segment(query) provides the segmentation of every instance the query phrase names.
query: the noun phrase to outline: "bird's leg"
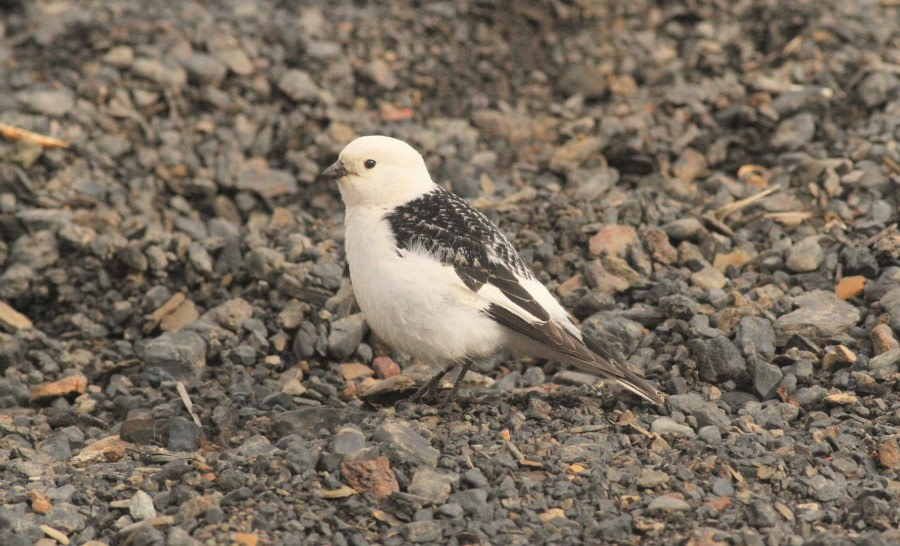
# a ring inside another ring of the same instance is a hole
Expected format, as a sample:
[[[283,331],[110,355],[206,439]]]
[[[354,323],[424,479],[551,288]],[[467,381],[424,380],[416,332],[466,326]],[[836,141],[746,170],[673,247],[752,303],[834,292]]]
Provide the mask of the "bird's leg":
[[[448,370],[447,368],[443,368],[438,372],[425,384],[421,387],[411,396],[407,399],[411,402],[418,400],[427,394],[429,398],[436,399],[437,393],[437,387],[440,381],[446,374]]]
[[[461,364],[462,367],[453,386],[449,396],[450,399],[454,398],[464,378],[469,370],[473,364],[473,361],[469,358],[465,358]]]

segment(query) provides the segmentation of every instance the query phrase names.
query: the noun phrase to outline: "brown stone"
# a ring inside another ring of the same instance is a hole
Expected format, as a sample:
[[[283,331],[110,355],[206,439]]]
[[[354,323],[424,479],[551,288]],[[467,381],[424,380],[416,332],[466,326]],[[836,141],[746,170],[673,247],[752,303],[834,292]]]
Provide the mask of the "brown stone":
[[[382,356],[374,359],[372,364],[376,372],[378,378],[383,379],[399,375],[401,371],[399,365],[391,358],[386,356]]]
[[[370,377],[375,373],[373,369],[361,363],[344,363],[340,365],[341,374],[346,381],[352,381],[364,377]]]
[[[591,253],[596,256],[607,254],[615,256],[624,255],[628,248],[635,245],[639,242],[636,230],[632,227],[627,225],[609,224],[601,227],[594,236],[592,236],[589,242],[589,249]]]
[[[867,279],[862,276],[848,276],[841,279],[835,287],[835,292],[838,297],[843,300],[847,300],[860,294],[863,292]]]
[[[375,459],[358,461],[344,461],[341,466],[341,474],[350,486],[356,491],[360,493],[367,491],[372,491],[378,500],[384,499],[392,493],[399,491],[399,485],[386,457],[382,456]]]
[[[654,260],[663,264],[670,265],[676,262],[678,258],[678,251],[671,244],[668,236],[664,230],[654,227],[652,228],[646,228],[641,230],[641,236],[651,255]]]
[[[872,329],[871,338],[875,354],[878,355],[888,352],[895,349],[900,348],[900,344],[894,336],[893,332],[890,326],[882,323],[877,325]]]
[[[42,514],[47,514],[52,507],[52,505],[47,495],[39,490],[32,490],[28,492],[28,498],[31,503],[32,509],[35,513]]]
[[[4,302],[0,301],[0,325],[7,330],[14,332],[24,329],[31,329],[33,325],[30,319]]]
[[[72,459],[72,464],[83,464],[101,462],[115,462],[122,458],[125,454],[127,449],[131,444],[121,439],[119,435],[113,435],[101,439],[85,447],[76,455]]]
[[[82,394],[86,391],[88,382],[86,377],[82,375],[74,375],[55,381],[37,385],[31,389],[31,402],[38,402],[46,401],[51,399],[72,394]]]

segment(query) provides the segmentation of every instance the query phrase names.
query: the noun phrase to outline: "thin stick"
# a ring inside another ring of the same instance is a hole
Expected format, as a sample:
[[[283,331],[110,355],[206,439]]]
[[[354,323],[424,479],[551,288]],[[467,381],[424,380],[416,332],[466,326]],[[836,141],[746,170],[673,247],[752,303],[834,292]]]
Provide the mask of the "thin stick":
[[[51,137],[43,135],[2,123],[0,123],[0,134],[6,138],[11,140],[33,142],[47,148],[68,148],[69,144],[67,142]]]
[[[780,190],[780,187],[774,186],[744,199],[726,205],[715,211],[716,216],[718,216],[723,220],[732,213],[744,208],[770,194]]]
[[[176,388],[182,401],[193,420],[197,426],[202,428],[201,422],[198,416],[194,411],[192,402],[189,397],[185,387],[183,383],[179,381],[176,385]]]

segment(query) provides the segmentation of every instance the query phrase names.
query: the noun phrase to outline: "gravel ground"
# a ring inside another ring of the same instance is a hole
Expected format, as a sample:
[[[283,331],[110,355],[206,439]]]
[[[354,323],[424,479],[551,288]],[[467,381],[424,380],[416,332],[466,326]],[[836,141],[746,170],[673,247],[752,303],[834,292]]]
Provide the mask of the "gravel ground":
[[[895,0],[626,2],[548,1],[503,5],[475,0],[414,3],[224,1],[220,2],[0,0],[0,123],[64,140],[67,150],[16,138],[0,142],[0,544],[369,544],[896,544],[900,539],[900,347],[900,8]],[[342,207],[336,189],[316,182],[316,175],[354,135],[397,135],[423,151],[435,178],[483,209],[509,234],[524,258],[592,334],[670,395],[665,408],[651,407],[553,363],[500,359],[482,364],[456,399],[437,407],[401,401],[429,372],[370,336],[346,278],[342,247]]]

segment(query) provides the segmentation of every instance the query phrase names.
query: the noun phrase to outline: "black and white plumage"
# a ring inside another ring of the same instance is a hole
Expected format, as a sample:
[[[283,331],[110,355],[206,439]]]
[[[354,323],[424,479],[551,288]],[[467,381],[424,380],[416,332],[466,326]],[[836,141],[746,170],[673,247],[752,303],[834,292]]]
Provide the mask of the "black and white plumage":
[[[522,354],[559,361],[605,377],[652,402],[662,403],[662,396],[652,385],[606,355],[600,347],[585,337],[551,293],[534,277],[506,238],[489,219],[455,195],[434,184],[419,153],[402,141],[382,136],[371,136],[355,139],[342,152],[338,161],[323,173],[323,177],[336,180],[347,208],[345,246],[355,296],[372,329],[393,347],[441,366],[481,359],[506,349]]]

